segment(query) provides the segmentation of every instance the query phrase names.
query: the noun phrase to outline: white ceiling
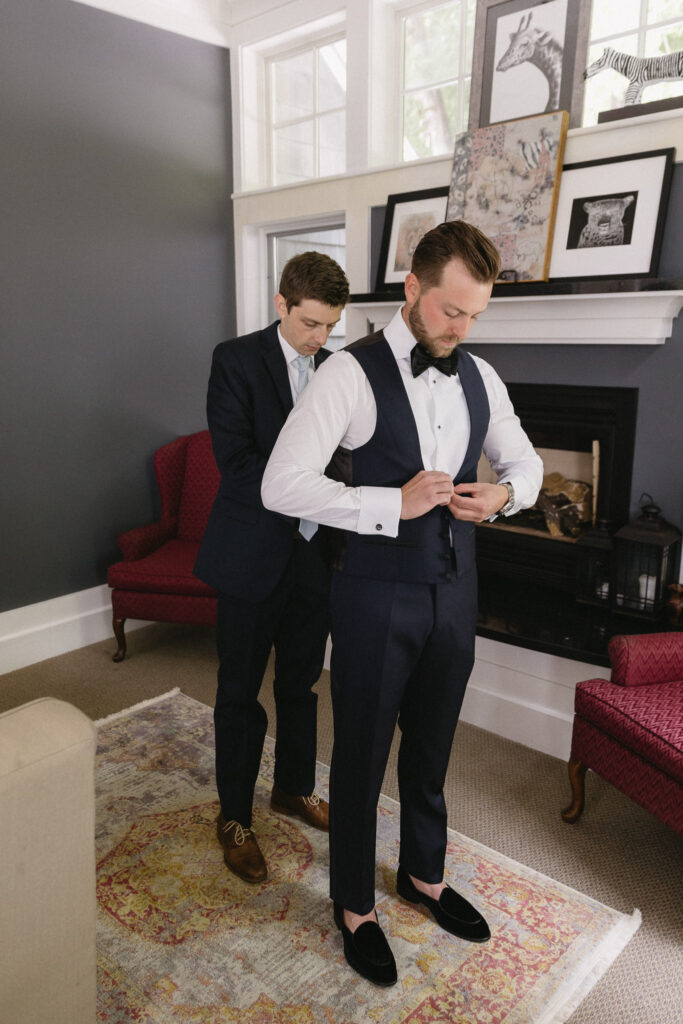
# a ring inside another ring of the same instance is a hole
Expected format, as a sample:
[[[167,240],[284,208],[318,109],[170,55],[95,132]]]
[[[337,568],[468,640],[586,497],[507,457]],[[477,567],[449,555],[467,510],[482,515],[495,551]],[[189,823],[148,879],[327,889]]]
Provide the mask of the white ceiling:
[[[74,0],[74,1],[147,24],[207,42],[228,46],[231,42],[231,31],[237,26],[268,13],[288,6],[293,0]]]

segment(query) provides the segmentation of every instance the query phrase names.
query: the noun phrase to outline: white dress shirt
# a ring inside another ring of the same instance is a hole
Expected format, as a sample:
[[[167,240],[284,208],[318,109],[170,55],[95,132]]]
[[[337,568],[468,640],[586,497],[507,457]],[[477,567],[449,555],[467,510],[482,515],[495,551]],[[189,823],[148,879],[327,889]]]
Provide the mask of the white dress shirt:
[[[262,482],[262,500],[267,509],[364,534],[374,534],[381,523],[383,535],[397,537],[402,500],[400,488],[360,486],[354,488],[325,477],[324,471],[337,447],[352,450],[368,442],[375,430],[377,415],[374,395],[364,371],[351,352],[338,351],[322,364],[287,419],[269,459]],[[469,412],[458,374],[448,377],[432,366],[415,379],[412,374],[409,355],[416,342],[399,309],[383,332],[399,367],[417,427],[424,469],[444,471],[455,478],[464,460],[470,436]],[[500,480],[510,481],[515,490],[514,512],[532,505],[542,482],[543,467],[513,409],[504,383],[488,363],[473,355],[485,385],[490,408],[490,420],[483,451]]]

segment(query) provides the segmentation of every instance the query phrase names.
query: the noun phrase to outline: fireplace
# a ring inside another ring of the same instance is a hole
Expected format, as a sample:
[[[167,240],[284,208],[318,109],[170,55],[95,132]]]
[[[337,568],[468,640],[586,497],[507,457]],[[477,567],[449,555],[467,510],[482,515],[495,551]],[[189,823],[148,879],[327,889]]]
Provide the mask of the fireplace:
[[[572,484],[546,488],[543,499],[533,511],[477,527],[477,559],[479,572],[480,604],[478,631],[483,636],[581,660],[607,664],[607,642],[613,633],[639,631],[639,624],[625,623],[607,608],[588,605],[577,594],[582,535],[598,524],[610,533],[626,523],[629,513],[638,392],[633,388],[585,387],[565,385],[507,384],[516,411],[535,448],[541,452],[547,474],[552,471],[554,480],[569,476]],[[563,495],[566,490],[575,501],[568,505]]]

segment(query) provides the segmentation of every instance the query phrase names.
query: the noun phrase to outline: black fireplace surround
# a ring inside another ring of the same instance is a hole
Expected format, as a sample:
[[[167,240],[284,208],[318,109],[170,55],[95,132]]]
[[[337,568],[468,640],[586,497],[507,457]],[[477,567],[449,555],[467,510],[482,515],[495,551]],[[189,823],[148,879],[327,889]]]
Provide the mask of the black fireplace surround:
[[[517,529],[514,517],[504,522],[477,526],[477,561],[479,573],[479,635],[546,652],[598,664],[608,664],[607,643],[611,636],[620,632],[642,632],[646,627],[604,609],[588,606],[576,600],[579,550],[575,539]],[[610,532],[620,528],[629,518],[638,393],[637,388],[626,388],[508,383],[511,400],[526,432],[536,448],[591,452],[594,440],[599,442],[600,456],[597,495],[597,519],[608,523]]]

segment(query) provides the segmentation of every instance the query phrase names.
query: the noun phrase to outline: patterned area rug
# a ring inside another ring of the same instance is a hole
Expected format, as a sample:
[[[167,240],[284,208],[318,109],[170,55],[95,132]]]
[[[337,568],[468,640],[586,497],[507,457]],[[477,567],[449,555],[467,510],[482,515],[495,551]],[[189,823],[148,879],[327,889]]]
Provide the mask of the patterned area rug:
[[[267,741],[255,802],[255,828],[269,868],[269,880],[257,887],[242,882],[226,870],[215,834],[216,801],[213,772],[212,709],[176,691],[99,722],[97,802],[99,1022],[113,1024],[364,1024],[561,1024],[636,932],[641,915],[623,915],[452,831],[449,837],[446,878],[485,913],[493,934],[486,945],[468,944],[442,932],[425,913],[395,897],[400,805],[382,796],[379,812],[377,855],[378,912],[397,959],[399,983],[391,989],[378,989],[352,972],[343,959],[341,937],[333,924],[328,889],[327,836],[269,810],[274,745]],[[327,768],[318,765],[318,793],[327,793]]]

